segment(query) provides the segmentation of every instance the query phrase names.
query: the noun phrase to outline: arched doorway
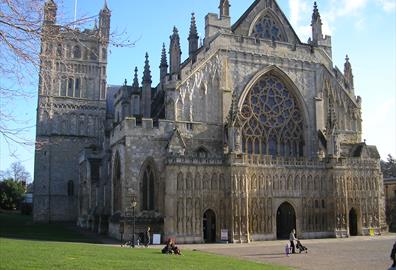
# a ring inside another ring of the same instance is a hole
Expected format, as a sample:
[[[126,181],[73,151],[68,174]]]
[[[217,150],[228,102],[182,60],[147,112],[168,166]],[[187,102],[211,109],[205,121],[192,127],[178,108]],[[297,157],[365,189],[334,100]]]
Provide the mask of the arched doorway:
[[[349,213],[349,232],[350,236],[357,236],[358,234],[357,217],[356,209],[352,208]]]
[[[203,218],[203,232],[204,242],[207,243],[212,243],[216,242],[216,220],[215,213],[210,209],[209,209],[204,213]]]
[[[290,234],[293,229],[296,229],[296,216],[295,211],[293,207],[290,203],[286,202],[283,202],[279,207],[277,211],[277,239],[288,239]]]

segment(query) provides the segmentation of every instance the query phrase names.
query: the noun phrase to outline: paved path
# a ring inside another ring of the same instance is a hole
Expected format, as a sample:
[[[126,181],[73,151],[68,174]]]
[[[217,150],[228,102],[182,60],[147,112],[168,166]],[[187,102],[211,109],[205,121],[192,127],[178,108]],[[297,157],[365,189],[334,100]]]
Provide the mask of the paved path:
[[[273,241],[259,242],[248,244],[223,244],[201,245],[179,245],[183,249],[192,249],[249,260],[279,265],[289,266],[295,269],[304,270],[388,270],[391,264],[390,257],[390,252],[393,245],[396,240],[396,233],[378,237],[355,237],[344,239],[326,239],[302,240],[302,244],[309,248],[309,253],[295,254],[288,257],[284,256],[284,247],[287,242],[283,241]]]

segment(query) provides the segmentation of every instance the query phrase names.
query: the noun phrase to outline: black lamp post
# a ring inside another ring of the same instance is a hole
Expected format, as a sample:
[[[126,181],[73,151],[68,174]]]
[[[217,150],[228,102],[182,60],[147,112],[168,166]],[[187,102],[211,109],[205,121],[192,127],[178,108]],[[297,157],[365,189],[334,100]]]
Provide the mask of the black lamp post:
[[[135,208],[137,204],[135,197],[132,197],[131,203],[132,211],[133,226],[132,229],[132,246],[134,249],[135,245]]]

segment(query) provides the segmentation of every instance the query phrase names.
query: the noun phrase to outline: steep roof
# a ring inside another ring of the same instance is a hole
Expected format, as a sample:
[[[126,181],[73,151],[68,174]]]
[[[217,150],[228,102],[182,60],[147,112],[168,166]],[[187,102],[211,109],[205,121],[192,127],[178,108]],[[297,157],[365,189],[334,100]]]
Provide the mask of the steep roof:
[[[376,146],[366,145],[366,143],[360,143],[352,146],[351,152],[351,156],[354,157],[365,157],[377,159],[380,159],[380,156]]]
[[[249,30],[252,24],[260,16],[266,11],[270,12],[276,15],[283,27],[285,31],[288,38],[288,43],[296,43],[300,44],[302,43],[299,38],[289,21],[275,0],[255,0],[252,4],[238,20],[232,27],[232,32],[246,36],[249,35]]]

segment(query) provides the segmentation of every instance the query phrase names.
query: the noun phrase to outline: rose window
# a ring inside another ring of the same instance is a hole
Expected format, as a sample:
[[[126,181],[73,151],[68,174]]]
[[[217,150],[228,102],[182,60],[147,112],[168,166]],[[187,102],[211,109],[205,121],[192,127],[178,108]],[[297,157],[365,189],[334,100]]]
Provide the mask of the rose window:
[[[304,123],[301,110],[296,99],[284,84],[276,77],[272,75],[266,76],[259,80],[252,88],[246,97],[242,106],[240,113],[242,121],[242,148],[244,153],[278,156],[287,156],[294,157],[303,156],[304,141],[303,128]]]
[[[277,41],[286,41],[285,37],[282,33],[281,28],[278,24],[274,19],[267,15],[259,19],[255,25],[252,32],[252,36],[256,38],[265,39],[269,39]]]

